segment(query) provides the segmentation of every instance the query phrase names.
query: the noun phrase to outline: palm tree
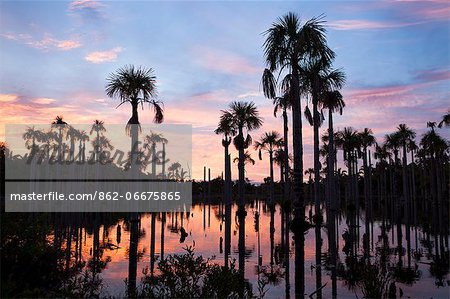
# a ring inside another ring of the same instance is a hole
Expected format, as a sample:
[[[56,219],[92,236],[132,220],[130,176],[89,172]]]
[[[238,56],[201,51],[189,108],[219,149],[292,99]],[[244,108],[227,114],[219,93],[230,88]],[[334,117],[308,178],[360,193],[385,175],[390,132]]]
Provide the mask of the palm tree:
[[[369,227],[369,222],[371,215],[371,211],[372,203],[371,199],[370,180],[370,174],[371,170],[369,170],[367,160],[368,152],[368,148],[376,144],[376,141],[374,136],[372,130],[368,128],[364,128],[364,130],[358,133],[360,144],[363,150],[362,152],[363,156],[364,183],[364,196],[365,200],[366,220],[365,228],[366,238],[364,241],[367,242],[364,248],[367,249],[370,247],[368,242],[370,234]],[[368,250],[366,250],[365,253],[368,258]]]
[[[262,80],[263,89],[265,96],[270,99],[273,99],[274,109],[274,116],[277,117],[278,110],[282,110],[283,124],[283,134],[284,148],[283,153],[285,154],[284,159],[283,165],[284,171],[284,196],[285,200],[290,200],[289,193],[290,193],[289,180],[289,159],[288,136],[288,121],[287,110],[291,108],[290,94],[289,87],[290,77],[288,74],[283,80],[282,84],[283,96],[276,96],[277,84],[272,72],[268,69],[264,69]]]
[[[49,132],[44,132],[41,137],[41,141],[45,143],[47,159],[48,158],[50,161],[51,157],[50,150],[52,146],[51,145],[53,141],[58,140],[58,134],[55,132],[51,130],[47,131]],[[55,150],[55,145],[53,145],[53,150]]]
[[[358,136],[358,132],[351,127],[347,127],[342,131],[338,131],[338,137],[336,141],[336,145],[343,150],[344,161],[346,162],[347,167],[348,171],[350,192],[353,203],[354,205],[357,198],[357,191],[356,187],[355,180],[357,173],[357,168],[356,164],[357,156],[360,146],[360,141]]]
[[[78,138],[79,142],[79,162],[84,163],[86,156],[85,158],[86,149],[85,145],[86,141],[89,141],[89,136],[86,131],[82,130],[80,131],[79,132]]]
[[[157,95],[156,79],[151,68],[137,67],[137,68],[132,65],[128,65],[118,69],[115,73],[111,73],[107,79],[106,92],[109,97],[118,99],[120,103],[117,107],[121,106],[122,104],[129,103],[132,109],[132,113],[131,117],[128,121],[126,126],[127,132],[131,133],[131,137],[132,145],[131,144],[132,159],[133,161],[133,152],[138,151],[137,147],[138,135],[140,127],[138,112],[138,107],[140,104],[143,108],[144,103],[148,103],[152,108],[154,112],[154,123],[162,123],[164,118],[162,103],[155,99]]]
[[[79,131],[72,126],[68,125],[66,140],[70,140],[69,159],[69,161],[74,162],[75,158],[75,142],[77,139],[79,135]]]
[[[224,196],[228,205],[231,201],[231,164],[229,150],[229,146],[232,142],[232,138],[236,133],[235,128],[233,125],[233,119],[231,114],[226,111],[222,111],[222,114],[218,126],[214,132],[217,134],[223,134],[222,145],[224,148],[224,155],[225,163],[224,161],[225,177],[225,184],[224,189],[225,193]]]
[[[32,157],[35,152],[36,152],[38,147],[36,143],[37,142],[41,142],[39,141],[43,140],[43,136],[42,132],[38,130],[33,126],[32,127],[28,127],[22,137],[26,141],[25,144],[26,148],[31,150],[30,151],[30,156]]]
[[[218,126],[214,132],[217,134],[223,134],[222,143],[223,148],[224,146],[224,167],[225,173],[224,188],[225,210],[225,251],[224,255],[225,261],[225,266],[228,267],[228,259],[230,254],[231,246],[231,205],[232,201],[231,158],[229,152],[229,146],[232,142],[232,138],[236,133],[235,127],[233,125],[233,119],[231,114],[226,111],[222,111]]]
[[[152,159],[151,163],[152,167],[152,175],[156,177],[156,166],[157,162],[165,163],[163,161],[159,161],[156,150],[156,144],[159,143],[165,144],[169,141],[165,138],[164,138],[162,134],[160,134],[156,133],[152,131],[151,130],[150,135],[146,135],[144,139],[144,146],[142,147],[148,151],[150,151]]]
[[[107,131],[104,125],[104,122],[99,120],[94,120],[94,122],[91,127],[90,134],[91,136],[95,131],[96,135],[96,140],[98,141],[94,146],[95,161],[98,162],[99,160],[100,150],[100,146],[98,143],[100,140],[100,134]]]
[[[328,173],[328,199],[330,202],[330,207],[332,210],[336,209],[335,201],[331,204],[331,197],[335,197],[336,187],[334,173],[334,165],[336,160],[336,156],[334,134],[335,136],[333,125],[333,113],[338,112],[342,115],[342,111],[345,106],[345,103],[341,94],[339,91],[335,90],[335,91],[326,91],[320,103],[323,109],[327,109],[328,111],[328,151],[328,159],[327,163]]]
[[[443,116],[441,121],[439,122],[438,127],[441,128],[443,127],[441,126],[450,127],[450,108],[444,116]]]
[[[409,225],[410,202],[410,198],[408,193],[407,176],[407,152],[408,144],[416,137],[416,133],[405,124],[400,124],[397,128],[396,134],[398,134],[399,141],[401,145],[403,150],[402,157],[402,172],[403,180],[402,178],[403,192],[403,196],[405,200],[405,212],[406,224]],[[407,230],[407,240],[409,240],[409,230]]]
[[[393,153],[394,157],[394,164],[397,164],[398,160],[399,149],[401,145],[400,142],[399,135],[395,133],[393,133],[385,135],[385,147]]]
[[[260,118],[258,110],[253,102],[232,102],[227,111],[222,111],[223,116],[231,120],[231,124],[237,134],[232,141],[239,153],[239,162],[238,166],[239,172],[239,198],[241,206],[243,207],[244,201],[245,163],[245,155],[244,151],[251,145],[252,139],[249,132],[258,129],[262,124],[262,119]]]
[[[299,18],[295,13],[290,12],[280,18],[265,32],[266,38],[264,45],[264,51],[267,67],[272,72],[277,71],[279,72],[288,71],[290,75],[290,97],[292,106],[293,128],[294,181],[295,201],[295,217],[293,223],[299,224],[304,218],[303,174],[303,152],[301,111],[300,94],[300,61],[313,57],[318,57],[324,61],[334,58],[334,52],[326,45],[325,29],[321,18],[315,18],[311,19],[301,26]],[[304,294],[298,289],[299,294]]]
[[[332,60],[325,61],[320,59],[317,59],[307,63],[301,71],[302,87],[302,93],[311,95],[313,107],[313,115],[312,120],[314,132],[314,163],[315,179],[314,186],[315,208],[315,213],[318,217],[320,214],[320,196],[319,192],[320,184],[320,163],[319,128],[322,122],[322,117],[318,110],[322,100],[330,95],[328,92],[342,88],[345,82],[345,76],[343,72],[339,70],[335,70],[331,68],[331,64]]]
[[[181,177],[180,176],[179,172],[181,168],[181,164],[178,162],[174,162],[168,167],[169,177],[169,178],[177,180]]]
[[[132,114],[127,123],[126,130],[131,136],[131,149],[130,153],[131,171],[133,177],[137,178],[138,168],[131,166],[139,162],[138,136],[140,127],[138,112],[138,106],[147,103],[153,108],[154,114],[154,123],[162,123],[164,118],[163,109],[160,102],[155,99],[157,94],[156,79],[151,68],[148,69],[141,67],[136,68],[132,65],[128,65],[118,69],[115,73],[111,73],[107,79],[106,93],[109,97],[118,99],[120,103],[117,107],[125,103],[130,103],[132,110]],[[133,298],[136,288],[137,260],[138,224],[138,217],[137,213],[132,213],[131,216],[129,267],[129,295]]]
[[[274,131],[270,132],[265,132],[258,142],[257,140],[254,146],[255,150],[259,150],[259,157],[262,161],[262,150],[266,151],[269,155],[270,175],[270,205],[274,204],[274,184],[273,186],[274,178],[273,166],[274,154],[275,150],[283,145],[283,140],[278,132]]]
[[[60,161],[60,163],[63,159],[62,151],[63,147],[63,136],[64,132],[67,127],[68,123],[63,120],[63,116],[56,116],[55,120],[52,123],[51,127],[57,129],[58,131],[58,161]]]
[[[434,207],[432,216],[435,234],[444,227],[443,218],[443,210],[445,210],[442,205],[442,188],[441,177],[444,177],[443,170],[444,161],[449,161],[450,145],[448,141],[444,139],[438,134],[437,134],[432,126],[430,131],[423,135],[420,143],[426,160],[428,160],[428,168],[430,176],[430,186],[432,198],[434,203]]]

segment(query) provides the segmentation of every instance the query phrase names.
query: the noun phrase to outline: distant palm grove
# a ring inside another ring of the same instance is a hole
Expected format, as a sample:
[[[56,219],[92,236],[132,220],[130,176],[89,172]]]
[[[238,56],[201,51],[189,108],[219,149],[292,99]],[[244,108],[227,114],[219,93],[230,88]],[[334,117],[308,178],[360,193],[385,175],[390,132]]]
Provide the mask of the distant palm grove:
[[[142,155],[161,149],[164,155],[168,140],[157,132],[142,132],[138,112],[145,104],[150,106],[156,125],[164,121],[164,104],[157,99],[156,78],[152,69],[127,65],[106,78],[106,95],[131,109],[130,119],[124,127],[131,140],[130,152],[122,169],[148,173],[152,177],[181,181],[192,181],[194,202],[192,211],[141,214],[135,213],[70,213],[66,215],[12,215],[2,212],[2,295],[9,297],[107,297],[112,293],[103,293],[101,273],[108,270],[109,260],[104,252],[119,249],[122,233],[127,235],[126,270],[119,284],[125,280],[126,288],[116,297],[143,298],[236,298],[290,297],[301,298],[337,298],[361,294],[363,298],[397,298],[415,295],[412,285],[424,275],[420,267],[427,267],[433,280],[429,294],[450,283],[447,279],[450,259],[449,238],[450,142],[441,134],[450,128],[450,109],[423,124],[428,129],[422,136],[406,123],[392,124],[395,130],[379,139],[370,127],[335,129],[334,119],[345,119],[346,101],[341,92],[346,83],[346,73],[335,62],[336,54],[327,43],[326,23],[322,15],[302,23],[296,13],[288,13],[275,21],[264,33],[263,53],[267,67],[261,70],[260,86],[266,99],[272,103],[274,117],[279,118],[279,130],[264,130],[264,122],[256,104],[251,101],[232,101],[223,107],[213,134],[220,135],[223,148],[223,167],[221,176],[211,179],[205,168],[203,181],[191,179],[189,170],[174,160],[169,165],[143,162]],[[106,135],[106,126],[103,120],[94,120],[90,132],[75,130],[59,115],[46,133],[30,127],[23,135],[27,148],[33,151],[38,145],[56,148],[58,158],[86,161],[86,143],[91,140],[94,163],[102,163],[103,152],[115,148]],[[206,238],[211,219],[220,238],[220,258],[209,259],[197,254],[212,256],[217,245],[198,245],[201,238]],[[313,167],[305,169],[303,132],[310,129],[313,133]],[[253,184],[247,179],[254,163],[267,165],[268,172],[262,184]],[[31,274],[21,273],[19,269],[30,261],[35,251],[38,258],[31,263],[41,277],[34,282]],[[7,143],[0,143],[1,179],[5,180],[5,160],[10,154]],[[82,243],[86,246],[86,233],[93,236],[88,262],[83,264]],[[186,230],[191,221],[203,227],[204,235],[195,239],[196,229]],[[142,227],[148,220],[149,253],[142,248],[146,232]],[[16,223],[39,223],[30,231],[22,231]],[[165,252],[165,243],[170,249],[181,243],[187,245],[183,251]],[[261,231],[267,227],[268,239],[261,247]],[[165,232],[177,234],[175,239],[166,241]],[[262,265],[265,251],[269,257],[267,266]],[[136,151],[135,146],[140,138],[144,145]],[[29,281],[24,287],[14,282]],[[257,137],[255,130],[266,131]],[[119,242],[111,241],[114,232]],[[147,258],[148,266],[139,267]],[[156,228],[158,221],[162,224],[159,232]],[[248,236],[254,232],[256,242]]]

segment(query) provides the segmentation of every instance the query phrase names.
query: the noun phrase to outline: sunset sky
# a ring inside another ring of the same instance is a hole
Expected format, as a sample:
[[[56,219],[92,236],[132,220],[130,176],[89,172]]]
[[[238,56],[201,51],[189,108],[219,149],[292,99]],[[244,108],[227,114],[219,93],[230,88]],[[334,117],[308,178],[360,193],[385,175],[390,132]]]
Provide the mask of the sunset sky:
[[[90,123],[95,119],[104,120],[106,124],[126,124],[131,114],[130,107],[124,105],[116,109],[117,102],[107,98],[104,89],[107,75],[127,63],[153,68],[158,80],[159,98],[165,105],[165,122],[189,124],[193,125],[193,175],[197,178],[201,177],[203,164],[211,167],[212,175],[218,176],[223,168],[223,150],[220,137],[214,134],[220,113],[233,100],[255,101],[264,120],[264,128],[251,134],[256,139],[265,131],[274,130],[282,131],[282,120],[274,118],[271,101],[263,97],[260,82],[264,64],[262,45],[264,41],[263,33],[277,18],[290,11],[296,12],[304,21],[324,13],[328,28],[328,42],[337,55],[334,67],[344,69],[348,81],[342,92],[347,105],[342,116],[336,116],[336,127],[371,128],[381,141],[383,135],[394,130],[399,123],[406,123],[417,131],[419,138],[426,129],[426,121],[438,121],[450,106],[450,4],[446,1],[367,1],[261,2],[172,2],[138,1],[134,2],[78,0],[73,2],[55,1],[34,1],[0,2],[0,140],[4,140],[4,124],[25,123],[50,123],[56,115],[63,115],[66,122],[74,124]],[[268,173],[268,158],[248,167],[247,174],[251,180],[261,181]],[[312,128],[304,124],[305,169],[312,166]],[[141,123],[151,123],[152,113],[148,109],[139,112]],[[441,129],[440,133],[449,139],[449,130]],[[238,173],[233,166],[233,177]]]

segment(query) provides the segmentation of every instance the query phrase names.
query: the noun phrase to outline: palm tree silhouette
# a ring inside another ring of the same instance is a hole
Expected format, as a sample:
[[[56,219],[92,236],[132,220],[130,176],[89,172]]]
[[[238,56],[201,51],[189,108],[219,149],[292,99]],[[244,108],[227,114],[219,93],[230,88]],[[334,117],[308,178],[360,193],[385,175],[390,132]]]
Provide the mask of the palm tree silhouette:
[[[238,185],[239,199],[239,205],[237,213],[239,224],[239,238],[238,242],[239,260],[239,270],[243,276],[245,272],[245,219],[246,215],[244,194],[245,188],[245,165],[247,160],[254,164],[254,160],[252,160],[248,151],[244,152],[252,143],[252,139],[249,133],[250,131],[258,129],[262,124],[262,120],[259,116],[258,110],[253,102],[232,102],[229,107],[229,110],[222,112],[228,114],[232,121],[232,126],[234,127],[237,134],[234,138],[233,142],[239,154],[237,161],[238,161],[239,179]]]
[[[125,103],[130,103],[132,110],[132,114],[126,125],[126,130],[131,136],[130,166],[132,177],[137,178],[140,165],[139,157],[140,155],[138,147],[138,135],[140,130],[140,126],[138,112],[138,106],[143,107],[144,103],[148,103],[153,108],[154,114],[154,123],[162,123],[164,118],[163,109],[160,102],[155,99],[157,94],[156,79],[151,68],[148,69],[141,67],[136,68],[132,65],[127,65],[117,70],[115,73],[111,73],[107,79],[106,93],[109,97],[118,99],[120,103],[117,107]],[[129,261],[129,293],[130,297],[134,297],[136,290],[137,260],[138,224],[139,219],[137,213],[131,213],[131,219]],[[139,167],[133,167],[133,164],[139,164]]]
[[[359,140],[362,150],[363,160],[364,182],[364,192],[366,215],[366,219],[365,229],[366,237],[365,242],[368,242],[370,233],[369,228],[369,223],[371,215],[371,207],[372,205],[370,193],[371,192],[370,187],[370,171],[368,167],[367,156],[368,158],[368,148],[376,144],[376,140],[371,129],[365,127],[364,130],[358,133]],[[365,250],[365,255],[367,259],[369,254],[368,250]],[[366,243],[364,248],[367,249],[369,248],[368,243]]]
[[[145,149],[151,153],[152,160],[151,162],[152,168],[152,172],[151,172],[154,177],[156,177],[156,166],[157,162],[160,162],[157,156],[156,149],[156,144],[158,143],[162,143],[164,147],[164,145],[169,141],[165,138],[164,138],[162,134],[158,134],[152,131],[151,130],[150,135],[146,135],[144,139],[144,149]],[[165,163],[162,160],[161,163]]]
[[[274,173],[273,169],[274,155],[275,150],[283,145],[283,140],[278,132],[274,131],[264,133],[261,137],[260,140],[256,141],[254,146],[255,150],[259,150],[259,159],[262,160],[262,150],[266,151],[269,155],[270,175],[270,200],[269,202],[272,206],[274,203]]]
[[[44,136],[43,136],[42,132],[38,130],[33,126],[31,127],[27,127],[26,131],[25,132],[22,136],[25,141],[25,145],[27,149],[30,149],[30,155],[32,156],[37,149],[38,147],[39,146],[35,143],[42,141]]]
[[[252,139],[249,132],[258,129],[262,124],[262,120],[259,116],[258,110],[253,102],[232,102],[229,107],[229,110],[222,112],[225,117],[230,119],[232,126],[237,134],[232,141],[239,153],[238,159],[239,161],[238,165],[239,173],[239,201],[243,208],[245,202],[244,197],[245,167],[245,155],[244,151],[251,145]]]
[[[340,92],[336,90],[325,92],[321,102],[321,107],[328,110],[328,138],[327,142],[328,146],[328,155],[327,166],[328,172],[327,176],[328,186],[328,200],[330,204],[329,207],[332,210],[336,209],[335,201],[331,203],[331,197],[336,195],[336,186],[334,168],[336,160],[335,140],[334,138],[335,136],[333,124],[333,113],[338,112],[342,115],[342,111],[345,106],[345,103],[342,96]]]
[[[86,158],[85,153],[86,153],[86,149],[85,145],[86,141],[89,141],[89,135],[83,130],[79,131],[78,139],[79,141],[79,162],[80,162],[84,163]]]
[[[217,134],[223,134],[222,145],[224,148],[224,155],[225,163],[224,161],[225,177],[225,197],[227,200],[231,200],[231,166],[230,161],[229,146],[232,142],[232,138],[236,133],[235,127],[234,127],[232,114],[227,111],[222,111],[222,113],[217,127],[214,132]]]
[[[284,175],[283,173],[280,175],[284,176],[284,197],[285,201],[290,200],[289,195],[290,191],[289,176],[289,165],[288,130],[288,121],[287,110],[291,108],[290,93],[289,89],[290,81],[290,75],[288,75],[283,79],[282,84],[283,96],[276,96],[277,84],[272,72],[268,68],[263,71],[262,83],[264,94],[268,99],[273,99],[274,109],[274,116],[277,117],[278,110],[282,110],[283,124],[283,134],[284,148],[283,152],[285,155],[282,170],[284,167]]]
[[[67,127],[68,123],[63,120],[63,116],[56,116],[55,120],[52,122],[52,126],[50,127],[57,129],[58,131],[58,161],[63,161],[63,154],[62,156],[63,148],[63,136],[64,132]]]
[[[334,58],[334,52],[326,45],[325,31],[321,17],[311,19],[301,26],[299,18],[295,13],[290,12],[280,18],[265,32],[266,38],[264,45],[264,54],[268,68],[271,72],[288,70],[290,75],[290,95],[292,106],[293,130],[294,181],[295,200],[295,217],[293,223],[299,222],[295,220],[304,219],[303,176],[303,151],[301,110],[300,93],[300,62],[305,59],[318,57],[325,61]],[[295,290],[301,292],[297,294],[303,294],[301,290]]]
[[[100,143],[99,145],[100,139],[100,134],[107,131],[104,125],[104,122],[99,120],[94,120],[93,125],[92,123],[91,129],[89,134],[92,135],[95,131],[96,135],[96,136],[94,140],[97,142],[93,143],[95,156],[94,160],[97,162],[99,161],[100,151]]]
[[[399,141],[402,147],[403,152],[402,155],[402,177],[403,195],[405,202],[405,221],[408,227],[409,224],[410,204],[410,197],[408,192],[407,177],[407,152],[408,144],[416,137],[416,133],[405,124],[400,124],[397,128],[396,134],[398,135]],[[409,240],[409,227],[407,233],[407,240]]]
[[[336,89],[341,89],[345,82],[345,76],[343,72],[339,70],[332,69],[331,66],[332,59],[326,60],[320,59],[316,59],[307,63],[300,73],[302,81],[302,93],[311,95],[313,107],[312,121],[314,134],[314,187],[315,209],[315,213],[318,217],[320,213],[320,161],[319,128],[322,122],[322,117],[318,110],[321,101],[327,96],[330,96],[325,92],[330,92]]]
[[[75,143],[78,138],[79,134],[79,131],[72,126],[68,125],[67,127],[67,131],[66,140],[70,140],[69,157],[68,156],[69,161],[74,161],[75,153]]]

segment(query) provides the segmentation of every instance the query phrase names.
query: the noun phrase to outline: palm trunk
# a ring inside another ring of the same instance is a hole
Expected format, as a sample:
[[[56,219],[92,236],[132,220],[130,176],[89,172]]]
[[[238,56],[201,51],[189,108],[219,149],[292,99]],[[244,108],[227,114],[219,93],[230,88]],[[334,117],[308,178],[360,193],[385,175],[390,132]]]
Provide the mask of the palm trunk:
[[[129,258],[129,265],[128,269],[129,273],[128,280],[128,296],[132,298],[135,297],[136,291],[137,262],[137,251],[139,235],[139,218],[137,213],[133,212],[130,215],[130,235]],[[138,143],[138,123],[139,125],[138,116],[138,107],[137,103],[132,103],[132,116],[129,122],[131,133],[131,152],[130,156],[131,162],[130,168],[132,179],[137,179],[138,175],[138,169],[135,164],[135,160],[137,147]]]
[[[239,151],[238,149],[239,155],[238,167],[239,173],[239,201],[240,205],[244,205],[245,204],[244,195],[245,189],[244,191],[245,175],[245,160],[244,149],[244,145],[245,139],[244,141],[243,130],[242,128],[243,127],[239,128],[239,135],[241,139],[242,144],[239,145]]]
[[[365,237],[363,238],[364,246],[364,250],[365,258],[369,259],[369,250],[370,232],[369,227],[370,229],[369,214],[369,196],[368,192],[369,188],[369,178],[367,162],[367,147],[364,147],[363,152],[363,158],[364,180],[364,188],[365,210]]]
[[[274,178],[273,161],[273,150],[270,150],[269,153],[270,171],[270,203],[272,206],[275,202],[274,195]]]
[[[156,155],[156,143],[153,142],[152,145],[152,173],[153,177],[156,177],[156,158],[157,160]]]
[[[298,224],[300,220],[304,220],[304,213],[305,205],[303,191],[303,155],[302,130],[301,107],[299,88],[299,81],[298,64],[295,59],[291,61],[292,69],[292,84],[291,88],[293,129],[293,145],[294,167],[294,186],[295,200],[294,204],[295,212],[293,223]]]
[[[289,197],[290,192],[289,175],[289,159],[288,138],[288,118],[286,110],[286,106],[283,109],[283,116],[284,138],[284,189],[284,194],[285,200],[290,200],[290,195]]]
[[[319,195],[320,188],[320,171],[319,148],[319,113],[317,109],[318,101],[317,97],[315,95],[313,101],[313,107],[314,119],[313,123],[314,135],[314,179],[315,177],[314,184],[314,193],[315,211],[316,221],[320,221],[318,216],[321,216],[320,201],[320,193]]]
[[[402,172],[403,180],[402,178],[403,190],[403,195],[405,202],[404,212],[405,214],[405,233],[406,241],[409,242],[410,240],[410,201],[408,191],[408,184],[407,179],[408,181],[407,172],[407,158],[406,143],[404,143],[403,146],[402,167]]]
[[[165,166],[166,160],[165,162],[166,158],[166,154],[165,143],[164,141],[162,145],[163,146],[162,153],[162,175],[164,179],[165,177],[165,172],[166,170],[165,168],[166,164]]]

